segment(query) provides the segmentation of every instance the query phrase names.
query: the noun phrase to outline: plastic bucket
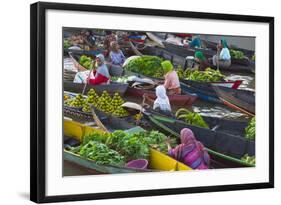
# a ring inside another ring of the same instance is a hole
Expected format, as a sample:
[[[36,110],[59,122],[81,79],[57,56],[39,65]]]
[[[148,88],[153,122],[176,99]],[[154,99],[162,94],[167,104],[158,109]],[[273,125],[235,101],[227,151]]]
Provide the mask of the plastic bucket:
[[[147,169],[148,163],[149,162],[145,159],[136,159],[138,160],[133,160],[127,163],[126,166],[126,167],[131,168],[143,169]]]

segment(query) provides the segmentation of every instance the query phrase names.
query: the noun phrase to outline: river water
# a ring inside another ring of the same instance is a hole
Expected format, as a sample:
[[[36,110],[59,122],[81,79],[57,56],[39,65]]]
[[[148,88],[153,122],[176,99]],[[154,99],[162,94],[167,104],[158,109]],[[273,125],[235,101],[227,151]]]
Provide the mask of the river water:
[[[220,104],[209,103],[204,101],[199,100],[195,100],[197,101],[193,104],[192,108],[195,112],[199,113],[203,116],[207,116],[223,118],[242,120],[248,119],[248,116],[240,112],[230,108],[224,105]],[[242,84],[239,87],[239,89],[242,89],[254,91],[255,89],[255,81],[254,74],[236,73],[235,74],[227,72],[221,72],[226,76],[226,80],[243,80]],[[93,174],[93,173],[74,165],[70,163],[64,163],[64,170],[63,172],[64,176],[68,176],[83,175]],[[72,62],[70,58],[65,58],[64,61],[64,68],[68,70],[74,71],[76,70],[74,67]],[[174,112],[180,107],[174,106],[172,104],[173,110]]]

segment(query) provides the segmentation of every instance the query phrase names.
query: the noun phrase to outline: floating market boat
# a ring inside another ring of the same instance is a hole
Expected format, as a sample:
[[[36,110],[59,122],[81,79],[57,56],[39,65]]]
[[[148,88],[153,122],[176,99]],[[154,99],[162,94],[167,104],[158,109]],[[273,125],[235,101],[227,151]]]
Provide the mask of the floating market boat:
[[[164,171],[174,171],[191,170],[191,168],[158,151],[154,149],[150,148],[149,153],[149,160],[148,169],[142,169],[130,168],[122,166],[110,165],[97,164],[94,160],[84,158],[78,155],[73,153],[66,149],[64,149],[64,160],[78,165],[94,172],[110,174],[123,173],[136,173],[141,172]],[[81,142],[84,136],[86,136],[96,131],[97,129],[72,121],[66,120],[64,122],[64,135],[75,138]],[[133,130],[128,130],[125,132],[136,132]]]
[[[211,159],[215,160],[220,168],[225,167],[249,167],[254,166],[241,160],[242,157],[246,154],[251,156],[255,155],[255,142],[242,137],[224,132],[218,132],[210,130],[211,129],[201,128],[196,126],[190,125],[182,121],[149,113],[145,115],[154,127],[167,134],[179,137],[180,131],[184,128],[188,128],[192,130],[196,137],[207,149],[211,157]]]
[[[251,116],[255,116],[255,93],[250,91],[236,92],[233,89],[232,91],[223,89],[221,87],[213,86],[214,89],[217,95],[222,102],[229,107],[240,111],[246,114]]]
[[[149,55],[155,55],[171,61],[175,66],[180,66],[185,69],[188,65],[186,58],[188,56],[184,56],[177,54],[179,53],[172,52],[162,48],[149,46],[146,46],[141,50],[142,54]],[[221,70],[233,72],[240,72],[251,73],[255,72],[255,63],[250,61],[248,65],[244,65],[243,63],[237,63],[238,58],[236,61],[232,62],[231,66],[228,68],[222,69],[224,68],[218,68]],[[210,67],[216,69],[217,69],[217,67],[212,65],[211,59],[210,61]],[[194,56],[195,50],[188,55],[189,56]]]
[[[209,153],[213,155],[212,168],[226,168],[233,167],[252,166],[241,161],[239,157],[243,155],[243,148],[250,154],[254,155],[255,151],[254,142],[244,138],[245,132],[245,128],[249,123],[245,121],[238,121],[222,119],[211,117],[202,117],[211,129],[208,129],[190,125],[184,122],[171,117],[164,116],[164,115],[155,111],[146,109],[145,114],[148,118],[143,119],[139,125],[146,129],[150,130],[155,128],[167,134],[173,134],[169,128],[169,126],[162,125],[169,122],[171,126],[170,128],[173,127],[172,122],[176,122],[181,125],[181,129],[185,127],[196,130],[195,135],[200,134],[200,140],[203,144],[214,143],[210,148]],[[104,113],[100,111],[96,110],[96,113],[106,127],[116,127],[111,129],[127,129],[135,127],[135,120],[131,116],[123,118],[118,118]],[[86,113],[73,108],[65,107],[64,111],[65,115],[84,123],[85,122],[93,121],[91,113]],[[164,120],[166,123],[157,123],[158,119]],[[230,153],[236,157],[230,157],[226,155]],[[214,153],[214,148],[219,149]],[[175,128],[179,129],[179,125]],[[225,142],[225,150],[223,147]],[[221,148],[216,148],[221,146]]]
[[[197,97],[197,95],[196,94],[192,94],[184,91],[182,91],[182,94],[179,94],[167,95],[172,105],[185,106],[189,107],[196,101]],[[146,89],[143,87],[133,87],[129,86],[126,92],[127,95],[137,97],[141,97],[141,99],[144,95],[144,94],[148,97],[152,99],[156,99],[157,98],[154,89]]]
[[[254,94],[254,92],[246,90],[235,89],[226,87],[227,86],[220,86],[225,82],[219,83],[207,83],[194,81],[188,80],[181,80],[181,89],[183,90],[191,93],[195,93],[200,99],[205,101],[219,103],[225,103],[220,98],[216,91],[214,90],[214,86],[215,86],[226,92],[236,93],[236,95],[242,95],[246,97],[252,98]],[[233,87],[237,87],[236,85],[241,83],[243,81],[236,81],[233,85]]]
[[[90,89],[94,89],[98,94],[101,94],[104,90],[108,92],[109,94],[113,94],[117,92],[121,95],[124,95],[128,87],[128,85],[127,83],[123,83],[111,82],[110,84],[100,85],[95,85],[87,84],[84,93],[87,93]],[[64,81],[64,91],[67,91],[77,93],[82,93],[85,86],[85,84],[76,83],[69,81]]]

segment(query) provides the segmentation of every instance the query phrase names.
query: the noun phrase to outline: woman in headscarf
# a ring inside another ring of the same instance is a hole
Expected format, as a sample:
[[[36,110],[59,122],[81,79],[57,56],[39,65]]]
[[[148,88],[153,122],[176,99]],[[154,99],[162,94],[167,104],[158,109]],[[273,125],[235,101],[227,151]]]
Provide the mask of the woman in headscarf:
[[[201,51],[196,51],[195,54],[195,61],[198,65],[199,70],[203,71],[207,68],[210,67],[210,66],[207,59]]]
[[[169,142],[166,142],[168,147],[168,155],[181,162],[182,162],[193,169],[208,169],[210,164],[210,157],[208,153],[204,147],[201,142],[197,141],[192,131],[193,130],[187,129],[189,128],[185,128],[181,130],[180,134],[181,144],[177,145],[175,148],[171,148]]]
[[[108,63],[109,67],[109,71],[112,77],[113,76],[121,76],[123,72],[123,70],[122,66],[126,59],[126,58],[123,53],[120,49],[118,43],[116,41],[112,41],[110,44],[111,50],[109,54],[109,59],[110,63]]]
[[[167,92],[169,95],[176,94],[180,94],[181,92],[180,83],[178,75],[176,71],[175,71],[171,62],[167,60],[166,60],[161,63],[164,74],[165,82],[164,81],[164,86],[167,90]]]
[[[107,66],[105,64],[105,59],[103,55],[102,54],[98,54],[96,58],[96,69],[92,71],[89,78],[88,79],[88,83],[94,85],[104,84],[108,84],[110,80],[110,77]]]
[[[230,67],[231,63],[231,57],[226,40],[223,37],[220,42],[217,46],[217,55],[214,55],[213,58],[213,65],[218,67],[226,69]]]
[[[171,112],[171,108],[168,96],[166,94],[166,90],[164,86],[162,85],[160,85],[156,87],[156,95],[157,97],[155,101],[154,100],[153,109],[155,110],[159,110],[165,112]]]
[[[186,45],[190,48],[200,48],[201,46],[201,40],[199,36],[194,36],[191,42],[190,42]]]

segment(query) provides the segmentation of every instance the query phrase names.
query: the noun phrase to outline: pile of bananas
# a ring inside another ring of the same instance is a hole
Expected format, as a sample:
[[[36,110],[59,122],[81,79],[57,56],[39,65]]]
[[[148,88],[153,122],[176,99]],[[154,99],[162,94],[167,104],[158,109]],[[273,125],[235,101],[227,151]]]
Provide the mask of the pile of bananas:
[[[67,105],[71,107],[77,107],[75,108],[81,107],[85,104],[85,100],[83,98],[82,94],[78,94],[76,97],[71,99],[66,102]]]

